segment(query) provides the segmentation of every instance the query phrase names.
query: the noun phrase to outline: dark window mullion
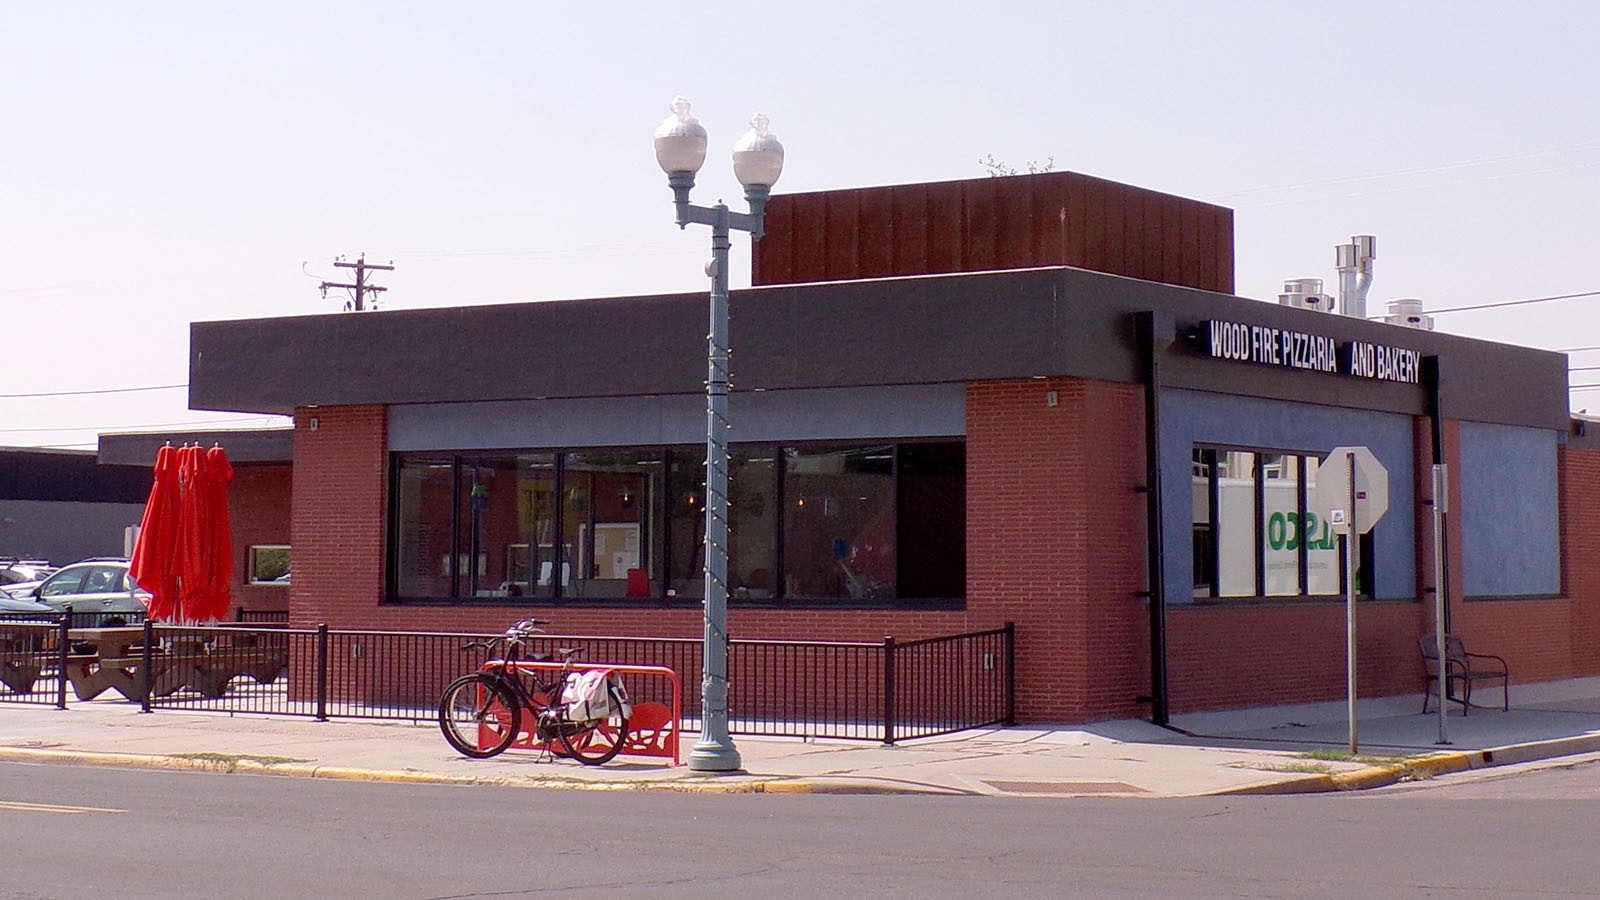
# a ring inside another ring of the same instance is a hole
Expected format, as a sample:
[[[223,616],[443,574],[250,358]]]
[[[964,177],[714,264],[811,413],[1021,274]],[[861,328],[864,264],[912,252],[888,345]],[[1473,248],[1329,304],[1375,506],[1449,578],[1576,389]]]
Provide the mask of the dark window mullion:
[[[573,565],[566,557],[564,524],[565,512],[565,452],[555,452],[554,457],[554,492],[552,496],[552,535],[551,598],[558,600],[564,597],[564,580],[561,574]],[[538,574],[534,573],[534,581],[538,580]]]
[[[1219,452],[1214,448],[1203,450],[1203,460],[1207,470],[1208,512],[1210,535],[1210,544],[1208,552],[1210,562],[1208,578],[1211,598],[1221,597],[1221,521],[1220,485],[1218,467]]]
[[[773,563],[774,573],[773,596],[783,599],[789,599],[785,559],[785,522],[787,510],[786,485],[786,451],[781,445],[772,445],[774,461],[774,489],[775,505],[773,531]]]
[[[1306,526],[1307,500],[1307,458],[1302,456],[1293,456],[1297,479],[1296,492],[1297,509],[1296,534],[1297,556],[1297,571],[1300,596],[1307,596],[1309,592],[1308,550],[1307,545],[1308,530]]]
[[[1252,485],[1254,497],[1254,508],[1253,525],[1254,533],[1252,545],[1255,571],[1255,596],[1260,597],[1266,596],[1265,574],[1265,454],[1255,450],[1252,454]]]
[[[458,455],[452,457],[451,478],[451,506],[449,547],[450,557],[450,571],[451,575],[449,593],[450,599],[460,599],[460,578],[461,486],[462,458]]]

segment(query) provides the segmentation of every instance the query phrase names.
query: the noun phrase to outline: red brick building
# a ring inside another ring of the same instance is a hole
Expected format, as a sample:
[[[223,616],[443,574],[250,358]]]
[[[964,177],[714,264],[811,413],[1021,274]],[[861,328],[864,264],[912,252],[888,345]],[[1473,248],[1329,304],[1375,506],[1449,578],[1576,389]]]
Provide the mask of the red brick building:
[[[729,631],[744,638],[914,638],[1016,623],[1019,719],[1070,722],[1343,696],[1345,584],[1337,544],[1316,512],[1316,474],[1332,447],[1367,445],[1390,473],[1389,512],[1359,544],[1359,672],[1363,696],[1418,692],[1423,678],[1415,640],[1432,628],[1431,464],[1449,464],[1448,627],[1508,658],[1519,682],[1600,673],[1596,579],[1583,542],[1600,510],[1590,489],[1600,454],[1567,414],[1564,356],[1232,297],[1232,214],[1223,208],[1067,173],[773,197],[754,262],[756,288],[734,292]],[[699,293],[195,324],[192,333],[191,407],[293,415],[292,492],[286,506],[269,470],[237,487],[263,496],[262,535],[288,516],[294,578],[286,590],[293,623],[409,629],[495,629],[524,614],[554,619],[563,631],[694,636],[700,634],[706,296]]]

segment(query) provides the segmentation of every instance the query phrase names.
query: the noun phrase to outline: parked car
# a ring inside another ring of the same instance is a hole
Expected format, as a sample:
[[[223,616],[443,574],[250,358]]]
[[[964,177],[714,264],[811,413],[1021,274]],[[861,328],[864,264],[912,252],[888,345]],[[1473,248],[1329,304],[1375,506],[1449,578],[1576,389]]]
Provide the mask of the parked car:
[[[39,613],[52,615],[58,612],[54,608],[34,600],[23,597],[16,597],[0,592],[0,616],[8,620],[15,620],[20,614]]]
[[[50,575],[29,593],[29,597],[59,612],[71,607],[75,613],[100,615],[102,625],[118,624],[118,618],[123,625],[143,618],[150,595],[136,584],[129,574],[129,560],[121,558],[96,558],[71,564]]]
[[[40,582],[57,570],[46,561],[12,558],[0,558],[0,592],[13,596],[27,596]]]

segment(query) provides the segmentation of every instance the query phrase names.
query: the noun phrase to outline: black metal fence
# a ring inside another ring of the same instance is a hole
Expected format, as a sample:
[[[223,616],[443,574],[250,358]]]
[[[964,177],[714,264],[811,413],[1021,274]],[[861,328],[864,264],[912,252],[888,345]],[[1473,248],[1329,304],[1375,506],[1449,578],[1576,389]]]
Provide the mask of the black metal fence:
[[[0,613],[0,701],[54,705],[62,708],[66,707],[65,680],[58,677],[66,664],[69,646],[66,641],[67,616],[61,614],[45,616],[28,613]]]
[[[289,621],[289,614],[287,610],[255,610],[240,608],[236,612],[236,622],[242,624],[258,624],[287,626]]]
[[[342,718],[426,720],[434,717],[438,698],[450,680],[479,668],[489,654],[482,648],[463,649],[468,643],[486,641],[487,635],[290,628],[262,623],[189,627],[145,623],[142,635],[130,635],[123,673],[96,674],[107,665],[68,635],[83,623],[61,617],[52,622],[0,622],[0,659],[8,676],[0,686],[0,701],[66,704],[68,682],[78,695],[110,686],[149,708]],[[729,640],[730,731],[735,734],[867,739],[886,743],[1013,721],[1014,628],[1009,624],[994,630],[915,641],[854,642]],[[529,653],[551,653],[559,647],[581,647],[583,660],[613,664],[664,666],[683,679],[683,713],[688,727],[698,727],[702,641],[698,639],[541,634],[527,644]],[[629,684],[635,703],[669,701],[665,679],[638,679]]]

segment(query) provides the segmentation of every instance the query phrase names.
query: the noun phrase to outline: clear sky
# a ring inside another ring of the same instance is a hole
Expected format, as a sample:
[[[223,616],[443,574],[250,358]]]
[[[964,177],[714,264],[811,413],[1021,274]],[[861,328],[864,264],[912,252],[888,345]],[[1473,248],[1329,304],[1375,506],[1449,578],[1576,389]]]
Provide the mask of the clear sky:
[[[19,2],[0,7],[0,295],[9,347],[0,370],[0,445],[92,447],[98,432],[267,424],[275,420],[188,411],[185,388],[186,379],[189,322],[341,312],[343,294],[321,298],[318,283],[350,276],[331,264],[340,255],[396,265],[378,278],[383,310],[704,289],[708,230],[679,231],[649,140],[675,93],[689,96],[713,143],[694,199],[740,204],[727,153],[755,109],[767,112],[788,153],[777,193],[981,177],[986,154],[1023,169],[1030,161],[1229,206],[1235,210],[1237,293],[1272,302],[1288,277],[1322,277],[1335,294],[1334,246],[1359,233],[1379,238],[1369,313],[1394,297],[1422,297],[1430,310],[1600,290],[1600,5],[1589,0],[1314,3],[1126,0],[977,3],[810,0],[806,3],[562,4],[540,2]],[[1600,295],[1437,317],[1439,330],[1553,349],[1600,346]],[[733,285],[748,284],[748,248],[737,241]],[[1600,391],[1578,391],[1572,406],[1600,408]],[[1572,366],[1600,366],[1600,351],[1574,353]],[[1600,384],[1600,370],[1573,372],[1573,384]]]

